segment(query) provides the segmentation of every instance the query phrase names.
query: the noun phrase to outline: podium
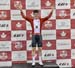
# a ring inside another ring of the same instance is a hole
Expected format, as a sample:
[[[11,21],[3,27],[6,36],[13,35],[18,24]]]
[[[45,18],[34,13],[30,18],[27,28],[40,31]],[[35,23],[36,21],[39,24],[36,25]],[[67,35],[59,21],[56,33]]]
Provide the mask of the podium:
[[[13,64],[12,68],[59,68],[59,66],[55,63],[45,62],[43,66],[40,66],[37,62],[35,66],[36,67],[32,67],[32,64],[31,63],[21,64]]]
[[[16,64],[13,64],[12,67],[0,67],[1,68],[59,68],[59,66],[55,63],[45,62],[43,66],[40,66],[37,62],[35,66],[36,67],[32,67],[32,64],[30,63]]]
[[[59,67],[56,63],[46,62],[45,64],[44,62],[43,68],[59,68]]]

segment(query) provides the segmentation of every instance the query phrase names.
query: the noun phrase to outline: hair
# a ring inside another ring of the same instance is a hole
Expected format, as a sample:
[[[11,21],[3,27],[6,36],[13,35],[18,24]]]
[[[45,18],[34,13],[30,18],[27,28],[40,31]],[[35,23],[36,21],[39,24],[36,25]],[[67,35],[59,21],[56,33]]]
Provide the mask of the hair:
[[[33,13],[39,13],[39,10],[33,10]]]

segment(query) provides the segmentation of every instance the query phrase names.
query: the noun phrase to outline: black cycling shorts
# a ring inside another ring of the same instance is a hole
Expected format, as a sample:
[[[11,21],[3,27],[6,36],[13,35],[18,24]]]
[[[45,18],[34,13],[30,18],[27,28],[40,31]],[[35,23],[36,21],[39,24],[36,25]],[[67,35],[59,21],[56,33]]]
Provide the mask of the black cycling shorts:
[[[36,43],[38,47],[42,47],[42,35],[32,35],[32,47],[36,47]]]

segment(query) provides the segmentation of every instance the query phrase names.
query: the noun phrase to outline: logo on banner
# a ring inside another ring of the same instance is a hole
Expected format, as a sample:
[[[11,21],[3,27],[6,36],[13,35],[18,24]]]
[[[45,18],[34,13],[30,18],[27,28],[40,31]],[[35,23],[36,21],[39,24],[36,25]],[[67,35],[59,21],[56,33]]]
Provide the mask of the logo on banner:
[[[69,4],[67,3],[58,3],[58,6],[67,6]]]
[[[46,1],[45,5],[48,7],[51,6],[51,2],[50,1]]]
[[[59,34],[63,37],[66,36],[66,32],[63,31]]]
[[[52,27],[52,22],[50,21],[48,21],[45,23],[45,27],[48,28]]]
[[[70,64],[65,62],[63,63],[59,63],[59,65],[64,66],[68,66]]]
[[[46,44],[47,47],[51,47],[53,45],[48,41]]]
[[[48,53],[44,55],[45,57],[54,56],[54,54]]]
[[[8,24],[0,24],[0,27],[8,27]]]
[[[21,1],[14,1],[14,5],[15,9],[17,5],[18,6],[20,3],[21,5]]]
[[[67,57],[67,51],[60,51],[60,56],[63,58]]]
[[[63,21],[59,24],[57,25],[60,27],[69,27],[69,24],[66,24],[65,20],[63,23]]]
[[[19,22],[17,22],[16,26],[17,28],[21,28],[22,26],[23,25]]]
[[[16,50],[17,49],[21,49],[23,47],[21,42],[16,42],[15,45]]]
[[[23,34],[14,34],[14,37],[23,37],[25,35]]]
[[[59,16],[64,18],[65,17],[68,15],[66,13],[63,9],[61,12],[60,10]]]
[[[4,19],[7,18],[7,13],[5,11],[1,11],[0,14],[0,19]]]
[[[1,38],[6,38],[7,35],[4,33],[2,33],[1,36]]]
[[[2,60],[6,60],[8,57],[7,53],[3,53],[5,52],[1,53],[0,54],[0,59]]]

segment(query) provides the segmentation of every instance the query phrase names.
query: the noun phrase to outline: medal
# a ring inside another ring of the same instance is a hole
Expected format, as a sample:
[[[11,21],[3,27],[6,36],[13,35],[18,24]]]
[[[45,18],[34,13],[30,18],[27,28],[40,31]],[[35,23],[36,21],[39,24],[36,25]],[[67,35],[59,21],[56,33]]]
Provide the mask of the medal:
[[[38,26],[35,27],[38,28]]]

